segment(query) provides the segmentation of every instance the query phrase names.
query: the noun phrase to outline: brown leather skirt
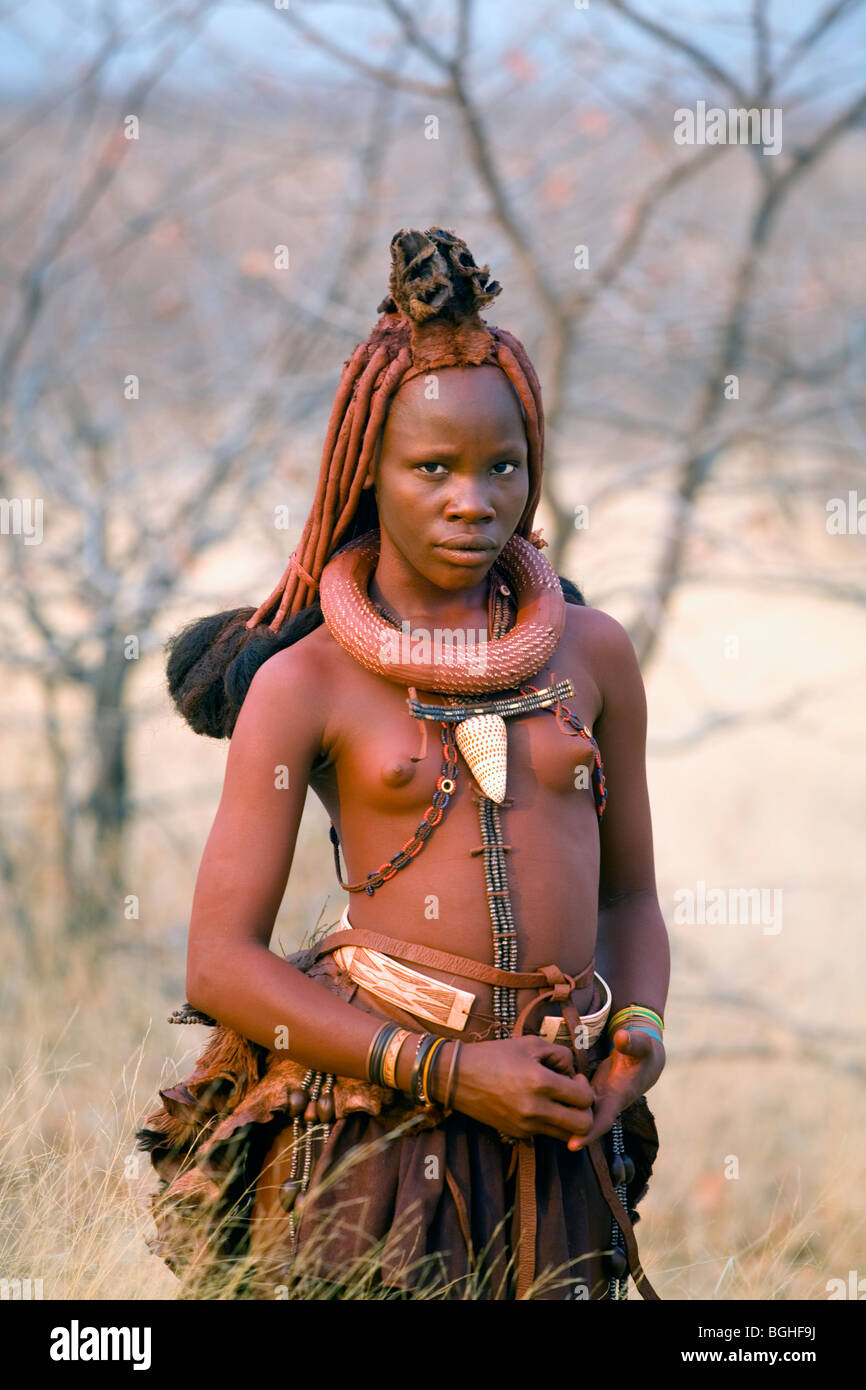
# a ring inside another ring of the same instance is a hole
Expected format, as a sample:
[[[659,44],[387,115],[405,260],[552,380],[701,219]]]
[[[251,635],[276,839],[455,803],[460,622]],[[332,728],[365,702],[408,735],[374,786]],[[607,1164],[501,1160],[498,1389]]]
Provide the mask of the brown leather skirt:
[[[514,1299],[520,1250],[515,1151],[495,1130],[457,1111],[418,1108],[404,1094],[354,1078],[336,1077],[332,1091],[334,1119],[307,1127],[291,1117],[291,1100],[309,1071],[282,1052],[272,1052],[217,1024],[190,1077],[160,1093],[162,1103],[136,1134],[161,1180],[152,1200],[157,1236],[147,1242],[175,1273],[189,1276],[192,1295],[208,1296],[230,1270],[244,1266],[243,1291],[257,1297],[326,1298],[438,1297],[464,1299]],[[572,1153],[563,1142],[538,1134],[532,1142],[535,1199],[533,1280],[525,1296],[542,1299],[604,1299],[610,1295],[604,1253],[611,1248],[612,1214],[587,1149]],[[621,1114],[625,1151],[635,1164],[625,1203],[633,1224],[647,1188],[658,1147],[657,1127],[643,1096]],[[365,1011],[387,1017],[332,959],[308,950],[288,956],[289,962]],[[602,1037],[586,1054],[591,1071],[604,1056],[608,1046]],[[293,1176],[305,1171],[304,1191],[287,1202]],[[607,1161],[612,1157],[611,1136],[599,1141]]]

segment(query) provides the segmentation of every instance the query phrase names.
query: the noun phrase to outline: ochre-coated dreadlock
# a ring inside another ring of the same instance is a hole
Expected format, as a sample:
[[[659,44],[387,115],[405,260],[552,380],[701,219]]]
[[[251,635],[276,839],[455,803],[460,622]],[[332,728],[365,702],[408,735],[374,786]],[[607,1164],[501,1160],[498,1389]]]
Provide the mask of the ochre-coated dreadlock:
[[[478,312],[500,292],[502,286],[489,279],[489,266],[477,267],[466,244],[451,231],[431,227],[426,233],[414,230],[397,232],[391,242],[390,293],[377,308],[382,315],[367,341],[359,345],[345,364],[324,443],[317,492],[301,538],[278,585],[246,624],[252,629],[277,607],[269,626],[276,634],[285,620],[307,606],[314,597],[323,568],[344,539],[357,512],[361,491],[370,471],[390,400],[407,379],[450,366],[498,365],[511,381],[523,409],[528,442],[529,495],[516,532],[529,540],[532,520],[540,497],[543,453],[543,411],[538,377],[521,342],[507,331],[485,324]]]
[[[305,636],[323,621],[317,594],[322,569],[375,506],[366,492],[389,403],[404,381],[444,368],[497,364],[509,379],[519,399],[527,435],[529,492],[516,533],[538,545],[545,544],[531,528],[541,491],[545,426],[539,380],[523,346],[515,336],[480,319],[480,312],[502,289],[489,275],[489,266],[477,267],[467,245],[451,231],[430,227],[426,232],[402,229],[392,238],[389,292],[376,310],[381,316],[367,340],[358,345],[345,363],[324,442],[316,495],[300,539],[276,588],[257,609],[242,608],[195,620],[169,640],[167,674],[170,693],[180,713],[196,731],[214,737],[229,737],[255,670],[272,654]],[[581,604],[585,601],[576,586],[560,575],[566,600]]]

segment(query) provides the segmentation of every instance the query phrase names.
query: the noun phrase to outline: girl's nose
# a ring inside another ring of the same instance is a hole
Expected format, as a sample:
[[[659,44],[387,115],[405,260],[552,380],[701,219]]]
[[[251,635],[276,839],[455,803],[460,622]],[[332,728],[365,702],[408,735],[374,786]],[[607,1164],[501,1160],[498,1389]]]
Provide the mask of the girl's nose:
[[[482,489],[477,487],[464,487],[452,499],[447,511],[449,519],[463,518],[468,519],[491,519],[495,515],[495,511],[489,499]]]

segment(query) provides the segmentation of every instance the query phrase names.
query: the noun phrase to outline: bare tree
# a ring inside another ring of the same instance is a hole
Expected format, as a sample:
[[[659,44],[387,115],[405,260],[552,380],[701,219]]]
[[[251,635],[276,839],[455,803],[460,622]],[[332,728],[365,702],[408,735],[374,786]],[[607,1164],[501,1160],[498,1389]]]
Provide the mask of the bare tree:
[[[861,0],[834,3],[792,34],[774,31],[762,0],[745,7],[752,69],[732,71],[695,36],[624,0],[598,0],[591,22],[558,4],[532,7],[491,37],[473,0],[445,0],[420,14],[402,0],[362,6],[358,16],[381,27],[375,45],[336,28],[332,6],[302,2],[270,15],[274,45],[243,102],[166,91],[171,65],[195,45],[232,78],[234,55],[221,52],[206,26],[216,0],[204,0],[121,21],[106,6],[93,55],[63,84],[5,112],[0,137],[13,194],[0,265],[5,328],[0,343],[5,497],[45,498],[50,542],[32,547],[3,536],[10,585],[0,617],[0,660],[34,680],[51,777],[64,922],[74,932],[115,921],[125,885],[124,851],[137,800],[128,774],[134,662],[160,648],[170,614],[260,601],[289,548],[273,527],[260,527],[261,571],[244,595],[189,593],[193,568],[251,518],[312,487],[294,457],[299,432],[322,428],[340,362],[367,331],[382,288],[396,208],[421,207],[478,242],[509,290],[543,380],[547,415],[546,505],[553,519],[549,557],[563,571],[579,553],[573,492],[578,439],[598,451],[579,500],[599,509],[623,495],[663,497],[669,520],[640,592],[631,627],[642,662],[653,659],[675,593],[715,571],[691,558],[696,543],[744,555],[744,541],[714,528],[699,506],[710,488],[765,487],[780,509],[828,487],[829,463],[810,476],[773,472],[773,449],[820,426],[848,468],[862,469],[862,435],[839,429],[863,405],[862,321],[840,288],[827,282],[795,336],[773,280],[796,251],[791,217],[804,187],[834,188],[832,157],[848,146],[861,158],[866,92],[809,92],[819,49],[863,13]],[[771,160],[753,145],[676,146],[671,117],[681,89],[742,108],[784,107],[786,150]],[[22,937],[34,928],[27,865],[45,836],[34,817],[29,844],[0,817],[0,872]],[[866,585],[796,563],[767,579],[862,604]],[[433,182],[419,172],[419,140],[430,111],[450,123]],[[152,56],[136,78],[113,94],[106,76],[140,41],[144,24]],[[302,274],[275,275],[275,228],[285,242]],[[844,232],[827,227],[812,263],[827,268]],[[320,59],[294,90],[299,45]],[[744,481],[734,465],[748,447],[760,461]],[[750,386],[733,410],[724,388],[731,377]],[[577,269],[574,242],[588,246],[590,270]],[[148,112],[152,139],[127,138]],[[834,335],[811,346],[818,323]],[[84,714],[69,718],[70,693]],[[652,78],[641,77],[651,45]]]
[[[350,264],[370,238],[367,187],[351,189],[334,209],[335,222],[349,234],[320,302],[269,301],[273,336],[261,346],[261,367],[228,404],[219,382],[196,396],[195,367],[166,373],[163,384],[188,412],[176,422],[165,398],[153,401],[133,367],[155,362],[149,327],[179,313],[177,301],[163,288],[137,325],[137,361],[123,360],[107,320],[124,303],[141,316],[147,300],[128,298],[125,269],[156,235],[157,245],[183,241],[231,185],[243,195],[280,172],[284,154],[273,150],[237,173],[229,149],[207,150],[211,137],[203,121],[188,162],[180,157],[166,169],[159,199],[144,211],[105,206],[131,147],[122,130],[131,113],[141,123],[150,94],[211,9],[207,2],[182,15],[165,14],[170,35],[145,74],[114,99],[99,94],[99,74],[127,39],[106,15],[107,32],[98,53],[68,90],[68,146],[81,145],[90,126],[100,131],[98,148],[39,210],[37,235],[17,271],[5,275],[12,302],[0,357],[7,454],[2,483],[7,501],[45,504],[49,540],[33,546],[14,533],[3,538],[9,585],[0,619],[0,658],[10,671],[31,675],[42,696],[41,744],[50,759],[58,861],[65,893],[58,905],[66,931],[87,934],[118,921],[129,884],[124,849],[137,805],[129,776],[130,678],[139,659],[161,649],[165,610],[183,591],[190,567],[234,533],[272,479],[274,460],[294,424],[325,401],[334,366],[307,371],[322,331],[347,340],[360,332],[361,322],[339,306],[347,297]],[[41,827],[34,819],[28,843],[20,841],[24,817],[0,826],[0,868],[22,939],[32,943],[43,902],[22,866],[46,856]],[[366,179],[373,179],[387,148],[388,99],[375,98],[358,138]],[[38,136],[43,122],[59,120],[55,102],[40,102],[4,132],[7,150]],[[262,296],[261,265],[245,266],[238,285],[243,299]],[[20,191],[19,226],[23,228],[37,195],[29,187]],[[71,722],[61,708],[73,691],[81,698],[84,717]],[[66,332],[87,366],[72,367],[61,344]],[[230,268],[216,253],[205,258],[214,280]],[[101,339],[94,331],[102,293],[108,303]],[[270,565],[262,563],[262,588],[280,553],[276,533]],[[223,179],[208,184],[208,172],[223,159]],[[191,383],[193,400],[184,399],[179,382]],[[204,611],[213,611],[219,600],[203,595]],[[177,356],[190,358],[184,337]]]

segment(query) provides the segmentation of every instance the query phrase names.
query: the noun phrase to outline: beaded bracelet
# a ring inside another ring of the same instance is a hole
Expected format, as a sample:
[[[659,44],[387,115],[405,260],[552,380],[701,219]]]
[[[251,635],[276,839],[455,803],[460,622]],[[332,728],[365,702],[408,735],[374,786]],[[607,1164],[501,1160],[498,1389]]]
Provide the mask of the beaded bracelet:
[[[657,1028],[660,1032],[664,1032],[664,1025],[663,1021],[659,1015],[650,1009],[639,1008],[629,1010],[629,1015]]]
[[[630,1004],[618,1010],[612,1015],[611,1022],[623,1015],[628,1014],[640,1014],[654,1021],[658,1026],[663,1027],[663,1021],[660,1015],[648,1007],[635,1004]]]
[[[663,1033],[664,1025],[662,1018],[654,1011],[644,1006],[634,1005],[628,1005],[616,1012],[608,1021],[607,1032],[612,1035],[619,1026],[626,1026],[620,1021],[630,1017],[638,1018],[657,1027],[660,1033]]]
[[[645,1006],[629,1005],[617,1011],[608,1022],[607,1033],[612,1045],[614,1033],[621,1028],[629,1032],[644,1031],[663,1044],[663,1021],[659,1015]]]
[[[378,1086],[399,1089],[396,1073],[397,1060],[403,1045],[412,1034],[395,1023],[385,1023],[374,1036],[368,1050],[366,1068],[369,1081]],[[416,1102],[430,1108],[434,1103],[430,1097],[430,1081],[434,1060],[448,1039],[426,1032],[420,1035],[410,1078],[409,1093]],[[453,1056],[446,1089],[446,1100],[450,1095],[456,1073],[455,1068],[459,1040]]]
[[[421,1035],[417,1048],[410,1078],[410,1095],[420,1104],[428,1106],[429,1102],[423,1087],[421,1072],[428,1055],[433,1047],[440,1041],[436,1035],[426,1032]]]

